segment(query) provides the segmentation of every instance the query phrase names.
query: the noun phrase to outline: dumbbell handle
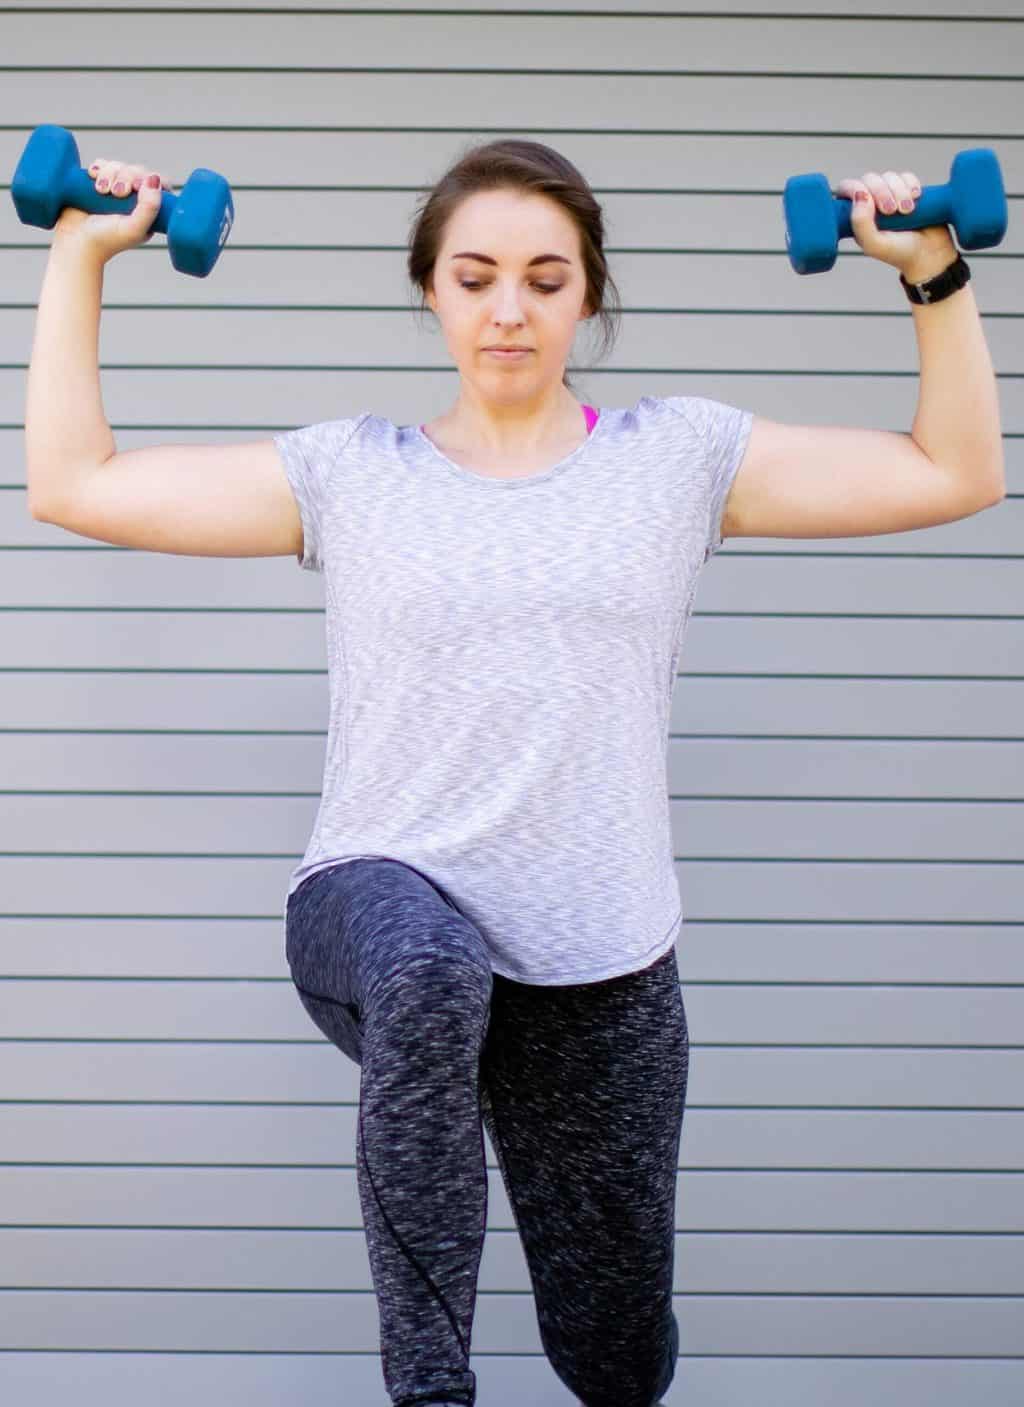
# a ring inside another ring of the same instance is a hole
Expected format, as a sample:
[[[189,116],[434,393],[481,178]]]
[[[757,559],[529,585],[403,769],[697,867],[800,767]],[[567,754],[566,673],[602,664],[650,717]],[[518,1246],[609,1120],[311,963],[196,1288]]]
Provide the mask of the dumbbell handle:
[[[70,206],[88,213],[101,214],[131,214],[138,204],[138,193],[133,191],[127,196],[115,196],[97,191],[93,178],[85,168],[70,169],[61,190],[61,207]],[[164,190],[161,194],[160,208],[154,221],[150,228],[151,232],[166,233],[178,199],[174,193]]]
[[[949,183],[923,187],[911,213],[882,214],[876,210],[876,224],[878,229],[884,231],[910,230],[952,223],[951,193]],[[841,239],[853,235],[851,216],[853,201],[846,197],[834,197],[836,203],[837,237]]]

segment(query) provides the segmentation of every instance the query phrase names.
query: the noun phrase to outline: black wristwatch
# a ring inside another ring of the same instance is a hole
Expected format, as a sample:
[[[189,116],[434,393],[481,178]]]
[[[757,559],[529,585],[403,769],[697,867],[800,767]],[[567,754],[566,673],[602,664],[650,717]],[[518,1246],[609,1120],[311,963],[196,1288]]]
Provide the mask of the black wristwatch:
[[[956,260],[942,272],[929,280],[921,283],[909,283],[901,272],[900,280],[911,303],[928,304],[941,301],[964,286],[971,278],[970,268],[959,252]]]

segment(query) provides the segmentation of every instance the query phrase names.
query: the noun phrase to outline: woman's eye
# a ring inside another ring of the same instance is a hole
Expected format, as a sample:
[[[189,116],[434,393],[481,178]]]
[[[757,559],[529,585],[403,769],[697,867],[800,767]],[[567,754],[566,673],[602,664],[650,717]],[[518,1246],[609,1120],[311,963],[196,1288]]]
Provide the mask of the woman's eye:
[[[533,285],[543,292],[549,294],[559,291],[562,286],[561,284],[555,285],[536,283]],[[476,289],[482,286],[479,281],[466,281],[460,280],[460,287],[471,289]]]

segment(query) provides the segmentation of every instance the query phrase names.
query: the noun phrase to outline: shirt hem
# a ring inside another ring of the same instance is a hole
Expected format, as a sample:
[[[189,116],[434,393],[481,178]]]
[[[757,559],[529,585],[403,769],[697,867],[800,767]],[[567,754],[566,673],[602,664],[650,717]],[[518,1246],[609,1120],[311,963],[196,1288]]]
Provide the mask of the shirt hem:
[[[667,953],[674,944],[682,926],[683,915],[680,910],[667,932],[640,958],[633,957],[624,964],[611,968],[582,974],[575,972],[537,980],[505,970],[491,959],[492,971],[497,975],[522,984],[546,986],[576,985],[607,980],[640,971],[650,966]]]

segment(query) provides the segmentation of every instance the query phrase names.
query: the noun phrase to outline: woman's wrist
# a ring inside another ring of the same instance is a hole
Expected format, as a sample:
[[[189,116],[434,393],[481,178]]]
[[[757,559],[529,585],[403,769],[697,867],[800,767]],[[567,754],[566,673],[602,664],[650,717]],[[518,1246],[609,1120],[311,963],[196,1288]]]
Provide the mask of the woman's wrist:
[[[66,233],[55,237],[51,242],[49,261],[76,269],[81,268],[88,270],[102,270],[107,262],[106,258],[89,239],[81,235]]]
[[[945,227],[940,231],[936,231],[937,238],[930,241],[917,260],[905,267],[899,270],[908,283],[917,284],[926,282],[944,272],[958,258],[958,249]]]

